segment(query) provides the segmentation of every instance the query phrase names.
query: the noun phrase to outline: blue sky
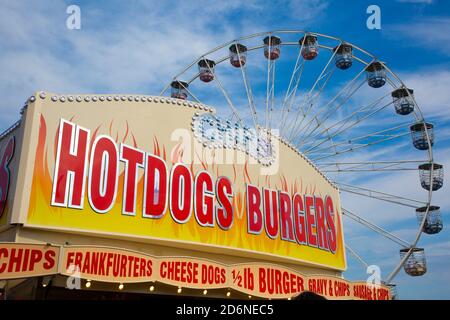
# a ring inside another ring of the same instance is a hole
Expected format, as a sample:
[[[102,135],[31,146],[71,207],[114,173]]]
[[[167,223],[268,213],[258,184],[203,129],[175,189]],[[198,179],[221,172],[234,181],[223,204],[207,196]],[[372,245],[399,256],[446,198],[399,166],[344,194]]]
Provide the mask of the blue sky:
[[[418,102],[427,120],[433,122],[436,127],[435,161],[450,166],[450,56],[450,2],[442,0],[342,1],[322,0],[246,1],[163,1],[10,1],[0,0],[0,113],[0,130],[4,130],[19,118],[19,111],[24,102],[34,91],[43,90],[60,93],[121,93],[157,95],[176,73],[189,63],[210,49],[224,42],[252,33],[280,29],[300,29],[336,36],[358,45],[387,63],[415,93]],[[441,206],[444,220],[444,230],[438,235],[422,237],[420,245],[425,247],[429,269],[425,276],[413,279],[401,271],[395,280],[401,299],[450,299],[450,236],[448,231],[450,206],[449,189],[446,185],[433,195],[433,204]],[[417,223],[413,209],[407,209],[343,195],[343,205],[355,211],[407,240],[412,240]],[[399,259],[397,245],[383,239],[346,219],[346,241],[371,264],[379,264],[384,277]],[[355,177],[354,182],[363,180],[374,189],[385,190],[423,200],[425,194],[419,185],[416,172],[408,172],[389,175]],[[399,153],[416,158],[421,156],[415,151],[410,151],[408,136],[398,144],[388,143],[370,151],[381,153],[390,148],[385,157],[394,158]],[[81,30],[66,29],[66,7],[72,3],[81,7]],[[381,7],[381,30],[369,30],[366,26],[366,9],[371,3]],[[345,275],[349,279],[367,279],[365,272],[352,257],[348,254],[349,268]],[[278,76],[280,85],[285,85],[291,75],[281,67]],[[224,72],[223,80],[233,93],[233,76]],[[358,99],[369,99],[372,95],[365,88]],[[338,88],[338,83],[326,87],[332,92]],[[255,86],[255,96],[262,92]],[[385,119],[381,114],[378,120]]]

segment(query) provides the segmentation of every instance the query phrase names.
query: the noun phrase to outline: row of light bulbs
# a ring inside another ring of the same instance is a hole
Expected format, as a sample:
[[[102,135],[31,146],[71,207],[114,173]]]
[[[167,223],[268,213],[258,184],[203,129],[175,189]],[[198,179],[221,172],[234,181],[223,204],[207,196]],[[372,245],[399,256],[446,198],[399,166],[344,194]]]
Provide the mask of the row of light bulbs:
[[[91,280],[87,280],[85,284],[86,289],[91,287]],[[149,291],[152,292],[155,290],[155,286],[153,285],[152,284],[149,288]],[[119,290],[123,290],[124,288],[124,284],[120,283],[118,287]],[[182,292],[182,287],[178,287],[177,292],[179,294],[183,293]],[[204,289],[203,291],[203,295],[207,295],[208,292],[207,289]],[[231,296],[231,292],[229,291],[227,291],[226,296],[229,297]],[[43,282],[42,286],[46,288],[47,284]],[[248,298],[250,299],[253,297],[250,295],[248,295]],[[291,298],[288,298],[288,300],[291,300]]]
[[[91,287],[91,280],[87,280],[85,284],[86,289]],[[152,285],[149,287],[149,291],[152,292],[155,290],[155,287],[156,286]],[[124,288],[124,284],[120,283],[118,287],[119,290],[123,290]],[[178,287],[177,292],[179,294],[183,293],[182,292],[182,287]],[[208,292],[207,289],[204,289],[203,291],[203,295],[207,295]],[[229,297],[231,296],[231,292],[229,291],[227,291],[226,296]],[[248,295],[248,298],[250,299],[253,297],[250,295]],[[290,301],[290,298],[289,299]]]

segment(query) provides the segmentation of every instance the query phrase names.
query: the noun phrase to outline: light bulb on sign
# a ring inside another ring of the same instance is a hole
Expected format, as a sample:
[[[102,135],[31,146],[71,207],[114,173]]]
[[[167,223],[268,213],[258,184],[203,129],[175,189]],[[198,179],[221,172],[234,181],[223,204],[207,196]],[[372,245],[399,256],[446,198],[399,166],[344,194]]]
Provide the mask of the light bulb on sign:
[[[154,286],[152,286],[154,285],[150,286],[149,290],[152,292],[154,291]]]
[[[180,286],[177,291],[179,294],[182,292],[182,288]]]
[[[206,289],[203,291],[203,295],[207,295],[207,290]]]
[[[123,290],[124,286],[123,284],[120,284],[118,288],[120,289],[118,290]]]

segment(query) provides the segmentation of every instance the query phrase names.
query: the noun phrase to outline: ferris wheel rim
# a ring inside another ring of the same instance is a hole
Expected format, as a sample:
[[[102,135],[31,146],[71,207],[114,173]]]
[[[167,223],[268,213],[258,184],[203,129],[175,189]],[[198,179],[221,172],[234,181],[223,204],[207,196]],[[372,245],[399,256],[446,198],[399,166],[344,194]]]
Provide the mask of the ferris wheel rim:
[[[295,34],[312,35],[321,38],[325,38],[339,42],[338,46],[344,43],[348,44],[361,53],[370,58],[370,63],[358,57],[353,56],[356,60],[366,66],[375,61],[380,62],[385,69],[398,83],[398,86],[390,81],[386,81],[393,89],[408,88],[403,81],[386,63],[381,61],[377,56],[352,43],[341,38],[321,33],[297,29],[280,29],[255,33],[237,38],[219,45],[198,57],[172,78],[172,81],[179,81],[179,77],[181,76],[201,60],[212,54],[229,46],[250,39],[262,37],[266,35],[285,34]],[[417,232],[407,252],[386,279],[385,283],[390,284],[413,252],[417,245],[423,232],[423,228],[427,218],[432,202],[433,189],[429,188],[427,194],[426,211],[420,224]],[[422,124],[424,129],[427,146],[428,163],[434,164],[433,153],[433,146],[423,113],[416,100],[412,94],[407,89],[408,95],[414,106],[413,114],[417,124]],[[308,155],[299,150],[297,150],[325,176],[325,174],[314,160],[310,159]],[[229,54],[215,61],[216,65],[220,65],[223,62],[227,61],[230,57]],[[293,43],[289,42],[281,42],[278,46],[299,46],[298,42]],[[250,51],[258,50],[264,48],[264,44],[246,49]],[[165,94],[170,86],[170,81],[163,89],[160,94],[161,96]],[[430,175],[430,186],[433,182],[433,166],[431,166]],[[334,48],[318,44],[318,47],[323,49],[332,50]],[[195,80],[199,77],[199,73],[187,82],[188,84]],[[192,95],[191,95],[196,101],[201,102]],[[280,135],[279,139],[284,139]],[[241,71],[244,68],[240,67]]]

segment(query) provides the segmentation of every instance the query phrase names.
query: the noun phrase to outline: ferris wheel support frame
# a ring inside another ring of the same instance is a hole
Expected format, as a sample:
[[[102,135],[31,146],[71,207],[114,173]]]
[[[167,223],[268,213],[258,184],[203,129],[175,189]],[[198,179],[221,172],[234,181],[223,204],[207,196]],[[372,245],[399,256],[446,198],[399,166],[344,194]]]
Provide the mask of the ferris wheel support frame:
[[[195,65],[198,61],[204,57],[235,43],[242,41],[267,35],[280,34],[297,34],[310,35],[337,41],[341,44],[345,41],[336,37],[314,32],[309,32],[302,30],[275,30],[273,31],[256,33],[247,36],[241,37],[225,43],[214,48],[195,60],[174,77],[172,80],[175,80]],[[418,231],[412,243],[410,244],[408,252],[403,256],[398,264],[388,276],[386,280],[388,284],[393,280],[412,253],[414,249],[419,241],[430,209],[433,191],[430,187],[427,194],[426,210],[421,221]],[[375,56],[363,49],[349,42],[344,42],[349,44],[352,48],[369,57],[371,62],[366,61],[353,54],[353,59],[367,66],[372,62],[379,61],[386,71],[392,77],[399,83],[397,87],[390,77],[386,77],[386,82],[394,88],[401,87],[407,88],[401,79],[384,62],[380,62]],[[249,96],[249,91],[251,94],[251,88],[246,75],[246,67],[241,67],[252,116],[256,118],[256,110],[253,99],[253,96]],[[412,94],[407,89],[407,95],[414,105],[413,115],[417,122],[426,124],[421,110]],[[425,124],[423,129],[426,141],[428,145],[427,151],[428,157],[428,162],[434,164],[432,145],[429,130]],[[279,46],[298,46],[298,42],[284,42]],[[431,165],[429,185],[431,186],[433,182],[433,178],[434,166]],[[246,49],[251,51],[263,48],[263,44]],[[163,96],[170,86],[169,82],[159,94]],[[228,55],[216,61],[217,65],[218,64],[228,59]],[[319,48],[333,50],[333,48],[325,45],[318,45]],[[396,138],[397,137],[393,136],[379,141],[378,143]],[[366,143],[368,144],[358,146],[357,148],[366,147],[374,143]],[[189,84],[199,76],[198,74],[187,82]],[[327,130],[326,131],[333,147],[334,143]],[[187,90],[196,101],[199,102],[197,98]],[[336,150],[334,156],[342,153]],[[324,158],[317,158],[312,161],[318,161]],[[299,108],[298,113],[304,111]],[[351,148],[348,152],[352,151],[356,148]],[[322,124],[319,123],[315,130]],[[363,69],[358,76],[365,70]]]

